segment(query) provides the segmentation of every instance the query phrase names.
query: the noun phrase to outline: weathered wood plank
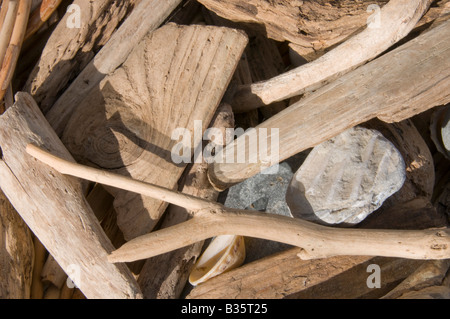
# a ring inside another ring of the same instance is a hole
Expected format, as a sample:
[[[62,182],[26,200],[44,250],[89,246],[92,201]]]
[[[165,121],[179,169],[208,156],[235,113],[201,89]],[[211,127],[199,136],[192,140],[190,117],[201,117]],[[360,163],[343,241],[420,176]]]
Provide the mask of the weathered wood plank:
[[[75,279],[79,287],[88,298],[137,298],[142,296],[135,279],[125,264],[110,264],[106,257],[114,248],[104,233],[98,221],[84,197],[79,182],[61,175],[49,167],[38,162],[26,154],[26,144],[33,143],[42,146],[71,161],[74,160],[46,121],[30,94],[19,92],[16,96],[16,103],[0,117],[0,145],[2,152],[2,159],[0,163],[0,186],[12,204],[30,228],[66,273],[73,273],[72,266],[79,270],[79,280]]]
[[[180,26],[170,23],[150,34],[134,49],[123,66],[104,79],[97,90],[93,90],[81,103],[65,129],[62,140],[66,146],[78,161],[92,166],[104,168],[126,176],[173,189],[176,185],[187,163],[192,161],[191,155],[179,163],[174,163],[172,151],[183,136],[173,136],[175,130],[180,129],[190,134],[189,143],[199,143],[190,138],[195,134],[201,138],[203,133],[208,126],[227,87],[247,42],[247,36],[242,32],[227,28],[204,26]],[[115,198],[114,205],[118,215],[118,224],[127,240],[151,231],[167,207],[167,203],[140,195],[109,188]],[[191,144],[188,148],[192,150],[196,145]]]
[[[165,254],[153,257],[147,260],[139,276],[138,281],[145,298],[151,299],[156,298],[168,299],[179,298],[186,283],[189,275],[201,251],[203,244],[203,240],[190,246]],[[188,194],[213,201],[216,201],[219,194],[210,184],[207,177],[207,163],[203,162],[190,165],[182,182],[182,193]],[[210,126],[220,130],[224,139],[221,143],[226,144],[225,137],[225,128],[234,128],[234,120],[232,111],[230,105],[222,102],[218,109],[214,118]],[[170,205],[165,213],[161,228],[166,228],[186,221],[191,217],[188,211],[184,208],[177,206]]]
[[[45,46],[38,62],[32,70],[22,91],[30,92],[43,112],[47,113],[66,87],[74,78],[89,62],[94,56],[94,52],[98,51],[109,39],[127,12],[134,4],[135,0],[129,1],[99,0],[95,1],[83,0],[75,0],[69,9],[53,31]]]
[[[160,26],[172,11],[182,0],[170,0],[164,1],[152,0],[150,1],[141,1],[119,28],[97,54],[88,63],[64,92],[52,105],[46,116],[49,122],[59,136],[63,133],[64,129],[72,114],[85,96],[104,79],[106,75],[112,72],[122,64],[136,45],[143,39],[145,35]]]

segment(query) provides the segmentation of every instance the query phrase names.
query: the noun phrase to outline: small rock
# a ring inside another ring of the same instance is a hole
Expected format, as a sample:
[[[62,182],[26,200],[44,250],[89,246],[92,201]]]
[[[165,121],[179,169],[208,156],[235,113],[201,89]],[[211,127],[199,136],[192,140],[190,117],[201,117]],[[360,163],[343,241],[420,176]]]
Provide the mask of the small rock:
[[[315,147],[294,176],[287,193],[286,200],[293,214],[307,220],[323,224],[349,226],[359,223],[375,210],[380,207],[385,200],[401,188],[406,178],[405,164],[400,153],[389,140],[377,131],[359,127],[354,127],[327,141]]]
[[[287,190],[294,173],[305,159],[306,153],[300,153],[275,166],[270,168],[266,171],[258,174],[240,183],[229,188],[224,201],[224,205],[231,208],[257,210],[263,212],[293,217],[285,199]],[[246,253],[246,262],[250,262],[283,250],[292,246],[281,243],[267,240],[245,237]]]

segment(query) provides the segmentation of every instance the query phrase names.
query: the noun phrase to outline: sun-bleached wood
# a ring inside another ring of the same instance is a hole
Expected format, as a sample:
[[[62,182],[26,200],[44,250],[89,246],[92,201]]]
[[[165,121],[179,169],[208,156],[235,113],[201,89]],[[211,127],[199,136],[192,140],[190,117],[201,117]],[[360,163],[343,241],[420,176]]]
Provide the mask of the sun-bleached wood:
[[[68,84],[76,77],[78,73],[88,65],[94,56],[94,52],[110,40],[117,27],[126,14],[133,6],[136,0],[124,1],[102,0],[93,1],[81,0],[75,0],[53,30],[40,55],[39,60],[29,74],[26,82],[22,90],[31,94],[45,115],[50,110],[56,101],[67,89]],[[91,73],[89,79],[85,82],[94,81],[95,73]],[[139,36],[139,29],[135,27],[137,36]],[[120,48],[116,42],[116,48],[120,53]],[[143,25],[147,22],[142,18]],[[128,41],[123,41],[122,46]],[[130,36],[129,40],[134,39]]]
[[[215,236],[232,234],[271,240],[302,247],[299,257],[303,259],[323,258],[340,255],[356,255],[397,257],[413,259],[450,259],[450,229],[404,230],[338,229],[320,225],[298,219],[260,212],[226,208],[220,204],[170,190],[115,174],[77,164],[58,157],[30,143],[26,148],[29,154],[62,173],[117,187],[127,190],[158,197],[170,203],[184,207],[195,212],[194,217],[186,222],[141,236],[129,241],[108,256],[109,262],[129,262],[162,254]]]
[[[276,1],[256,0],[241,1],[237,0],[200,0],[200,2],[215,13],[224,18],[238,23],[253,32],[258,32],[270,38],[281,42],[286,41],[294,44],[298,47],[298,51],[309,60],[316,58],[328,48],[345,39],[366,25],[367,20],[376,13],[389,0],[369,0],[357,1],[345,0],[335,1],[325,0],[313,1],[309,0],[303,1],[281,0]]]
[[[375,26],[368,25],[365,30],[357,34],[319,58],[313,61],[266,81],[259,82],[240,87],[235,96],[233,106],[234,112],[244,112],[277,101],[283,100],[315,89],[347,72],[376,57],[408,34],[414,27],[429,7],[431,0],[391,0],[381,10],[379,14],[379,25]]]
[[[145,35],[159,27],[174,9],[180,4],[181,0],[171,0],[165,1],[152,0],[148,1],[140,1],[120,27],[111,37],[108,41],[71,84],[56,101],[46,115],[47,119],[58,135],[61,135],[70,117],[81,101],[88,93],[92,88],[96,87],[105,76],[113,71],[122,64],[133,49],[142,39]]]
[[[185,26],[169,23],[146,36],[132,51],[122,66],[109,75],[100,83],[99,88],[91,91],[81,102],[65,128],[62,138],[64,144],[76,160],[85,164],[110,170],[120,174],[169,188],[175,187],[190,157],[176,164],[173,159],[174,149],[179,146],[181,137],[193,155],[224,94],[247,42],[247,36],[242,32],[229,28],[195,25]],[[110,189],[111,194],[115,197],[114,206],[117,212],[119,226],[127,240],[151,231],[158,221],[167,206],[166,203],[136,194],[125,193],[116,189]],[[184,135],[174,135],[178,132]]]
[[[446,41],[450,35],[450,20],[449,20],[369,63],[343,76],[313,93],[262,123],[255,128],[256,135],[265,131],[269,140],[274,132],[278,134],[278,152],[271,151],[269,142],[267,152],[272,158],[266,159],[269,163],[274,164],[333,137],[347,129],[376,117],[386,122],[398,122],[411,117],[435,106],[450,102],[450,42]],[[232,163],[211,163],[209,169],[209,177],[214,186],[221,190],[246,179],[260,172],[262,163],[258,153],[251,153],[245,136],[241,136],[222,150],[226,153],[231,151],[245,153],[245,161]]]
[[[79,270],[80,280],[74,279],[87,298],[140,298],[142,295],[135,279],[126,265],[121,263],[113,265],[107,261],[107,255],[115,249],[105,234],[85,198],[78,181],[63,175],[38,161],[26,153],[26,145],[32,143],[44,147],[71,162],[73,158],[48,124],[32,97],[28,93],[18,92],[16,96],[16,103],[0,117],[0,145],[2,152],[2,159],[0,163],[0,186],[11,203],[30,228],[66,273],[74,275]]]
[[[179,298],[197,259],[204,243],[202,241],[172,252],[156,256],[146,260],[138,279],[138,283],[144,295],[144,298],[154,299],[155,298],[168,299]],[[212,201],[216,201],[219,194],[210,184],[207,177],[207,163],[206,162],[190,164],[183,175],[184,177],[180,182],[182,186],[181,192]],[[222,133],[222,137],[226,136],[225,129],[234,127],[234,119],[231,107],[228,103],[222,102],[219,106],[210,126],[219,129]],[[163,229],[184,222],[193,216],[184,208],[179,206],[170,205],[166,211],[160,229]],[[221,142],[226,145],[226,138]]]

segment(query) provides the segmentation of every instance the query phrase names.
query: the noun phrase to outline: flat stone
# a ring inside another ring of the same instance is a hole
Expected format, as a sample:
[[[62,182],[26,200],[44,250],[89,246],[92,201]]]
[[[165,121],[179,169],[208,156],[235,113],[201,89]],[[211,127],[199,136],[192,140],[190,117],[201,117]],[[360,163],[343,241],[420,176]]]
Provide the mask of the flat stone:
[[[382,205],[385,200],[401,188],[406,178],[405,164],[400,153],[390,141],[377,131],[360,127],[354,127],[327,141],[315,147],[295,174],[287,191],[286,200],[293,215],[314,222],[327,225],[351,226],[360,222]]]

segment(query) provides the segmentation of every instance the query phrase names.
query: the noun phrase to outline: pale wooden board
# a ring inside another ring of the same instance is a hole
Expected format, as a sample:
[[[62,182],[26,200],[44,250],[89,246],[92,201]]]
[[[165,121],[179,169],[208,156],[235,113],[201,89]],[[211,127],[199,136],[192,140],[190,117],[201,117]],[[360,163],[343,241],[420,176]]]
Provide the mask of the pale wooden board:
[[[107,254],[114,249],[83,195],[80,184],[76,179],[64,176],[48,166],[34,159],[26,153],[26,146],[31,143],[44,147],[56,155],[72,161],[73,159],[49,125],[37,105],[29,94],[21,92],[16,95],[16,103],[0,117],[0,145],[2,156],[0,163],[0,187],[25,222],[66,273],[73,273],[74,269],[79,269],[79,287],[88,298],[137,298],[142,296],[136,281],[125,264],[112,264],[107,261]]]
[[[129,9],[133,7],[136,0],[127,1],[99,0],[95,1],[77,0],[71,4],[79,7],[79,11],[75,11],[71,8],[60,21],[51,35],[37,63],[31,72],[23,89],[32,94],[44,114],[49,111],[55,101],[78,72],[85,67],[94,56],[94,51],[106,43]],[[70,26],[79,13],[80,28]]]
[[[122,66],[102,81],[99,88],[93,89],[80,105],[65,129],[62,140],[76,159],[83,163],[111,170],[117,173],[169,188],[174,188],[186,164],[175,164],[171,157],[171,150],[179,141],[171,139],[172,133],[176,128],[185,128],[194,134],[194,121],[201,120],[201,133],[207,128],[231,78],[247,42],[247,38],[244,33],[226,28],[199,26],[179,26],[171,23],[150,34],[136,47]],[[118,216],[118,224],[127,240],[151,231],[167,206],[167,203],[132,193],[110,189],[115,197],[115,206]]]

